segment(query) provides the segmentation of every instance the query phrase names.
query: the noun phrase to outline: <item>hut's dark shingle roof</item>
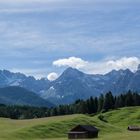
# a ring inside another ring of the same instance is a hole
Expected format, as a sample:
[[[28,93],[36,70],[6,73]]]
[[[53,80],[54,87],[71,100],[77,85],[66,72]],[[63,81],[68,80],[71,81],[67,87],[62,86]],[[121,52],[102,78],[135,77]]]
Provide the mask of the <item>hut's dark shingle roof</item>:
[[[98,131],[98,129],[93,126],[89,125],[81,125],[81,128],[82,126],[85,130],[90,131]]]
[[[100,131],[95,127],[90,125],[79,125],[75,128],[80,127],[83,128],[85,131],[94,132]],[[76,128],[72,129],[71,132],[76,130],[74,129]]]
[[[68,138],[71,139],[76,139],[91,138],[97,138],[98,137],[98,133],[99,131],[96,127],[89,125],[77,125],[77,126],[73,128],[69,133],[68,131]]]

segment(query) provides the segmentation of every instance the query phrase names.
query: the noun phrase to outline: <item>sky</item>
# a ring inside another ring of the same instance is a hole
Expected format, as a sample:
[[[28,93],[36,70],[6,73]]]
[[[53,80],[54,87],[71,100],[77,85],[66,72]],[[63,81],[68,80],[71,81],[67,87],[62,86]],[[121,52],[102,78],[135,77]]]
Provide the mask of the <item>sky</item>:
[[[20,72],[29,75],[35,76],[36,78],[47,77],[51,80],[55,80],[67,67],[71,67],[76,68],[86,73],[93,74],[104,74],[114,69],[118,70],[128,68],[135,72],[138,64],[140,64],[140,0],[65,0],[0,0],[0,69],[6,69],[15,72]]]

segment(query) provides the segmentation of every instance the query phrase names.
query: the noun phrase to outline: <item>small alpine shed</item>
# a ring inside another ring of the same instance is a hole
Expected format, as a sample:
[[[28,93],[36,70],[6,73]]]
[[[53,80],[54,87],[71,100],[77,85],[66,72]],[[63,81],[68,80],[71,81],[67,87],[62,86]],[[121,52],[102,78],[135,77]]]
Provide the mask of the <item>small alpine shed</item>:
[[[140,126],[128,126],[128,130],[131,131],[140,131]]]
[[[71,130],[70,131],[68,134],[68,138],[71,139],[77,139],[92,138],[97,138],[98,136],[99,129],[96,128],[96,127],[89,125],[79,125],[77,126]]]

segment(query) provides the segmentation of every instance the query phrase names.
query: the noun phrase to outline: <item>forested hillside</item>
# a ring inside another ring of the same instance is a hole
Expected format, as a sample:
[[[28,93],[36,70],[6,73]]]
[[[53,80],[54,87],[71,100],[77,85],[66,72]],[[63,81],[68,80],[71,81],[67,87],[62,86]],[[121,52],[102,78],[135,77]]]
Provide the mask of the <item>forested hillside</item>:
[[[11,87],[0,88],[0,104],[13,105],[20,105],[33,106],[42,107],[40,106],[45,107],[50,107],[54,105],[48,101],[43,99],[37,95],[37,94],[26,89],[21,87],[13,86]]]
[[[46,108],[48,107],[40,107],[22,106],[18,106],[14,105],[10,106],[4,105],[0,105],[0,117],[5,117],[15,119],[24,119],[39,118],[46,117],[63,115],[78,114],[96,114],[102,112],[107,112],[107,111],[123,107],[136,106],[140,106],[140,95],[137,93],[133,93],[130,91],[127,92],[129,93],[118,95],[120,96],[113,96],[111,92],[106,93],[104,97],[104,95],[100,95],[100,97],[90,97],[89,99],[85,100],[79,100],[75,101],[75,103],[67,105],[60,105],[56,107]]]

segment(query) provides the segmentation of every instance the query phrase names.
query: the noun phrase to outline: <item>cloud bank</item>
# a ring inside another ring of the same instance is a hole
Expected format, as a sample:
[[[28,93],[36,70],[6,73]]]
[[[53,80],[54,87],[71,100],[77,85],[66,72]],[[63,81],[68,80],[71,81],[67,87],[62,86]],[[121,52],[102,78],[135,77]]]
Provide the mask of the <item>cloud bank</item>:
[[[0,59],[1,69],[13,69],[18,72],[22,72],[28,75],[32,75],[37,78],[46,77],[51,72],[61,73],[65,67],[73,67],[88,73],[105,73],[113,69],[126,68],[130,68],[131,70],[135,70],[139,61],[140,55],[140,42],[139,38],[140,34],[140,19],[139,0],[76,0],[6,0],[0,0],[0,18],[1,16],[0,25]],[[54,62],[55,66],[61,67],[60,69],[56,69],[56,67],[52,67],[52,62],[60,58],[65,58],[58,61]],[[108,57],[121,58],[119,59],[104,59]],[[66,58],[70,56],[78,56],[76,57]],[[97,60],[92,62],[91,58]],[[87,58],[85,60],[81,58]],[[129,57],[134,56],[136,57]]]
[[[67,66],[79,69],[82,68],[83,68],[88,65],[89,65],[89,62],[87,61],[82,60],[81,58],[74,57],[70,57],[65,59],[60,59],[53,62],[53,65],[60,67],[63,66]]]
[[[70,58],[60,59],[59,59],[53,62],[53,65],[59,67],[70,67],[75,68],[89,74],[104,74],[110,72],[112,70],[114,70],[127,69],[127,68],[131,70],[131,71],[135,71],[137,68],[137,67],[140,63],[140,59],[136,57],[123,57],[119,59],[113,60],[105,60],[96,62],[92,62],[86,61],[80,58],[74,57],[68,57]]]

